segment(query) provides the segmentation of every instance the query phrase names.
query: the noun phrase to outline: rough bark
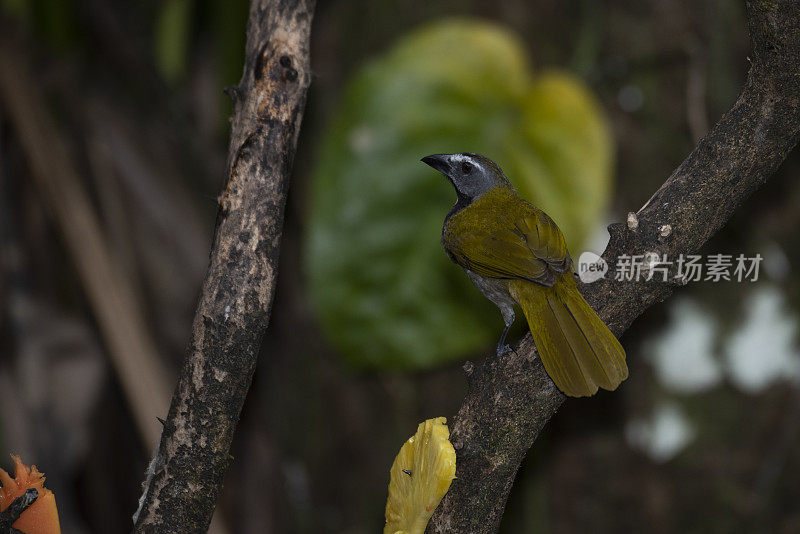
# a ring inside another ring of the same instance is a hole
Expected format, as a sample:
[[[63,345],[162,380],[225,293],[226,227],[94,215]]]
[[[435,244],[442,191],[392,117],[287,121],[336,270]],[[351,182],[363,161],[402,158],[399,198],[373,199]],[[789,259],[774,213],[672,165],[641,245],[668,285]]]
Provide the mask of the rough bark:
[[[736,209],[773,174],[800,138],[800,0],[746,1],[751,46],[750,69],[743,89],[737,101],[644,206],[629,218],[629,224],[610,225],[611,240],[603,255],[612,272],[619,256],[653,253],[675,259],[680,254],[696,253],[728,220]],[[428,532],[491,533],[498,531],[505,504],[519,465],[540,432],[565,399],[545,373],[529,334],[512,353],[499,358],[491,357],[480,367],[465,366],[470,389],[457,415],[451,420],[451,439],[457,451],[457,477],[428,526]],[[676,284],[652,282],[619,282],[608,276],[599,282],[581,285],[582,293],[616,335],[622,334],[633,320],[651,305],[668,297]]]
[[[219,209],[210,262],[198,305],[186,357],[174,394],[159,446],[149,468],[140,507],[135,516],[134,532],[204,532],[208,527],[229,461],[229,448],[253,374],[262,337],[267,327],[274,292],[287,189],[301,120],[311,76],[309,61],[309,34],[315,0],[252,0],[247,31],[246,60],[242,82],[229,90],[234,106],[225,188],[219,199]]]

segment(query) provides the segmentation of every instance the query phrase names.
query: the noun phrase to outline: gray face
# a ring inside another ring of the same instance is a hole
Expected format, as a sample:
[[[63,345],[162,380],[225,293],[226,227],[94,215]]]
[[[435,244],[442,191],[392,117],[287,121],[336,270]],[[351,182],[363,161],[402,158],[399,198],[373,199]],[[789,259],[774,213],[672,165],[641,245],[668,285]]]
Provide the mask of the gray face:
[[[488,158],[479,154],[469,153],[457,153],[455,154],[438,154],[424,157],[421,161],[429,165],[443,174],[449,179],[455,188],[459,199],[470,201],[480,196],[487,191],[497,186],[506,187],[512,187],[498,166]]]

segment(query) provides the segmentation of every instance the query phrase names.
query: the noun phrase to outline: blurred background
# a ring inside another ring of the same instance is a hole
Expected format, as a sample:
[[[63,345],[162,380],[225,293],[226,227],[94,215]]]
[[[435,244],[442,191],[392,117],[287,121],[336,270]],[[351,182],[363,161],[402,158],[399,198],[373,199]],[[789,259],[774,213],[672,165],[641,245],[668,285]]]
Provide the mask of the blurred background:
[[[317,5],[311,41],[314,73],[292,178],[275,305],[255,377],[236,437],[214,532],[367,533],[382,529],[389,466],[402,444],[425,418],[454,415],[465,393],[463,360],[479,361],[493,347],[503,322],[439,248],[441,221],[455,199],[449,183],[417,161],[431,152],[481,151],[500,163],[521,192],[559,221],[575,258],[584,250],[603,251],[607,224],[639,209],[736,98],[749,63],[743,3],[718,0],[581,1],[511,0],[365,2],[330,0]],[[0,0],[0,444],[40,467],[56,494],[64,533],[129,532],[152,442],[155,412],[132,392],[143,379],[163,386],[151,399],[168,399],[186,342],[209,251],[227,150],[230,103],[221,90],[241,78],[248,4],[245,0]],[[757,282],[692,283],[649,311],[623,336],[632,376],[616,393],[565,403],[527,456],[511,494],[501,532],[800,532],[800,353],[797,345],[800,202],[800,156],[794,153],[768,185],[746,203],[702,252],[764,257]]]

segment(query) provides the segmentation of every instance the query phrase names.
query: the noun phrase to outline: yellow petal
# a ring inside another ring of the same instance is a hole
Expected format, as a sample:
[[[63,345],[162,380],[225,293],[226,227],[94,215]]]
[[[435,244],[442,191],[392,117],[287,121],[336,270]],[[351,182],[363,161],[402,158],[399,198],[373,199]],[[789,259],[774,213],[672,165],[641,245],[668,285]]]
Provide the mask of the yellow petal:
[[[449,440],[449,431],[444,416],[426,420],[418,426],[417,432],[403,445],[392,466],[390,473],[389,494],[386,507],[384,534],[423,534],[430,518],[455,477],[456,457],[454,449]]]

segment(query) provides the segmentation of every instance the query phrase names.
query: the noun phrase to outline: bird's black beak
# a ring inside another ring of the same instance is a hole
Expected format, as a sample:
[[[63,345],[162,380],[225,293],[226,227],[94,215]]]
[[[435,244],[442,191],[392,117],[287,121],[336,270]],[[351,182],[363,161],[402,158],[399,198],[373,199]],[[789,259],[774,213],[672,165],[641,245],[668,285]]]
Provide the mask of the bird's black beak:
[[[449,154],[434,154],[422,158],[421,161],[426,164],[430,166],[436,170],[446,175],[448,175],[451,169],[449,158]]]

